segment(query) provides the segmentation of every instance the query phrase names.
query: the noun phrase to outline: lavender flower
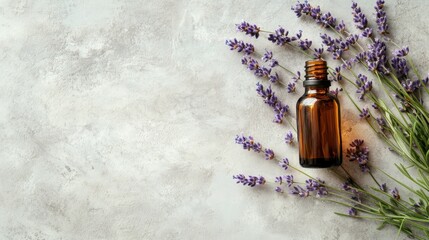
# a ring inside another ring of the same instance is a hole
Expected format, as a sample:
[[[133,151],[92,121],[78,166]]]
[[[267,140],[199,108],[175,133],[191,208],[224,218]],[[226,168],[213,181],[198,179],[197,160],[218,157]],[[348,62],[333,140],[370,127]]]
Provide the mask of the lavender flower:
[[[384,5],[385,1],[383,0],[377,0],[375,8],[376,12],[376,21],[378,28],[379,32],[382,34],[388,34],[388,29],[386,13],[383,8],[384,8]]]
[[[239,174],[237,175],[233,175],[233,179],[236,179],[237,181],[236,183],[238,184],[239,183],[243,184],[245,186],[255,187],[257,185],[262,185],[266,183],[266,181],[264,177],[262,176],[256,177],[258,176],[250,176],[250,175],[246,178],[243,174]]]
[[[345,26],[344,21],[340,21],[342,22],[340,23],[335,27],[336,31],[338,31],[340,33],[344,33],[345,29]]]
[[[265,159],[268,160],[269,160],[273,159],[275,155],[274,154],[273,150],[266,148],[264,151],[265,155]]]
[[[243,21],[239,24],[236,24],[237,30],[241,32],[243,32],[247,35],[249,35],[253,37],[258,38],[259,36],[260,28],[255,25],[252,25],[245,21]]]
[[[297,17],[301,17],[303,15],[308,15],[312,17],[316,22],[320,24],[324,27],[336,27],[336,18],[333,17],[330,12],[323,14],[322,13],[319,6],[315,7],[311,6],[306,0],[303,4],[298,1],[296,5],[291,7],[291,9],[296,13]]]
[[[311,47],[312,43],[313,42],[307,39],[304,40],[300,40],[298,44],[301,49],[303,50],[307,50]]]
[[[316,181],[312,179],[309,179],[305,181],[306,183],[306,189],[310,191],[316,191],[320,186],[320,184]]]
[[[395,187],[391,192],[392,197],[397,200],[400,200],[400,197],[398,189]]]
[[[360,7],[358,7],[356,2],[353,2],[351,7],[353,10],[352,12],[353,16],[353,20],[355,23],[355,25],[358,29],[363,30],[365,29],[368,23],[366,16],[362,12]]]
[[[370,113],[368,108],[363,108],[360,114],[359,113],[359,117],[363,119],[364,118],[368,118],[370,117]]]
[[[279,193],[283,193],[283,189],[281,187],[277,186],[275,189],[275,191]]]
[[[333,96],[338,97],[339,92],[343,91],[343,89],[341,88],[337,88],[334,90],[330,90],[330,94],[335,95]]]
[[[289,106],[287,105],[282,105],[282,104],[279,100],[274,107],[275,117],[274,122],[278,123],[282,123],[283,119],[289,111]]]
[[[298,82],[296,81],[301,80],[301,75],[300,71],[297,71],[296,75],[292,77],[292,79],[294,82]],[[428,78],[429,80],[429,75]]]
[[[408,76],[409,68],[408,68],[406,59],[403,58],[393,57],[391,61],[393,69],[394,69],[397,74],[398,79],[399,78],[406,77]]]
[[[341,81],[343,79],[341,73],[341,67],[339,66],[335,68],[333,74],[334,79],[332,80],[337,81]]]
[[[384,118],[380,117],[381,118],[376,118],[376,120],[381,130],[384,131],[386,129],[387,125],[387,124]]]
[[[415,80],[413,81],[409,79],[406,79],[404,82],[403,80],[401,84],[405,90],[409,93],[411,93],[415,91],[421,87],[421,82],[419,80]]]
[[[386,67],[387,60],[386,55],[386,46],[384,42],[378,39],[375,39],[374,43],[369,45],[368,47],[369,51],[367,52],[366,53],[365,57],[368,68],[368,70],[373,71],[377,70],[378,71],[382,73],[387,74],[389,73]]]
[[[313,54],[316,59],[321,59],[322,57],[323,51],[324,53],[324,48],[322,47],[320,48],[314,48],[314,52]]]
[[[282,176],[279,176],[275,178],[275,182],[280,184],[280,186],[283,182],[283,180]]]
[[[285,143],[287,144],[291,144],[293,143],[294,139],[293,135],[291,131],[290,131],[286,134],[285,139]]]
[[[235,142],[243,146],[243,149],[248,150],[248,151],[253,150],[254,152],[258,152],[258,153],[262,151],[262,145],[259,143],[255,142],[252,136],[245,137],[244,135],[239,136],[238,134],[235,139]]]
[[[409,48],[408,47],[404,47],[401,49],[396,50],[393,52],[393,56],[394,55],[397,57],[406,57],[404,56],[408,55],[409,51]]]
[[[230,50],[237,50],[238,52],[242,52],[244,49],[244,52],[248,55],[252,54],[255,50],[253,45],[249,43],[244,43],[244,42],[240,40],[240,41],[235,38],[232,40],[227,40],[226,39],[225,44],[230,47]]]
[[[346,191],[350,191],[352,189],[349,181],[346,182],[342,184],[342,189]]]
[[[265,62],[267,62],[273,58],[273,54],[272,51],[269,51],[267,49],[262,58],[262,60]]]
[[[283,177],[286,182],[288,186],[289,187],[291,187],[292,186],[294,182],[293,177],[293,175],[285,175],[287,176],[283,176]]]
[[[282,123],[282,121],[285,116],[289,111],[289,106],[287,105],[283,105],[280,100],[276,97],[270,86],[265,90],[264,89],[263,85],[257,82],[257,86],[256,90],[259,95],[263,98],[264,98],[264,102],[271,107],[272,107],[275,113],[275,117],[274,122],[278,123]]]
[[[366,28],[361,32],[361,36],[364,37],[368,38],[372,36],[372,29],[370,28]]]
[[[369,172],[370,170],[368,166],[369,157],[368,159],[369,150],[368,147],[364,147],[362,146],[364,142],[363,140],[356,139],[350,144],[351,148],[346,149],[346,157],[349,158],[349,161],[357,161],[362,172]]]
[[[295,82],[289,82],[287,86],[287,91],[288,93],[292,93],[296,91],[296,86]]]
[[[358,88],[355,92],[360,94],[359,99],[362,100],[364,99],[364,95],[372,90],[372,81],[368,81],[366,76],[362,74],[359,74],[358,76],[358,80],[356,80],[356,83]]]
[[[274,34],[269,34],[268,40],[278,45],[282,46],[288,43],[295,41],[301,36],[301,32],[297,34],[297,37],[293,36],[291,37],[287,36],[289,35],[289,31],[286,31],[283,27],[279,27],[275,32]]]
[[[273,75],[269,75],[269,81],[273,83],[277,83],[279,81],[279,77],[277,73],[277,72]]]
[[[282,159],[282,161],[278,164],[285,170],[287,170],[289,166],[289,162],[288,158],[286,158]]]
[[[426,85],[428,84],[429,80],[429,73],[423,80],[422,78],[422,82]]]
[[[348,214],[351,216],[356,216],[357,214],[357,210],[356,209],[352,207],[352,209],[351,207],[348,211]]]
[[[294,186],[293,190],[290,191],[291,194],[298,195],[303,198],[309,196],[309,191],[304,189],[300,186]]]

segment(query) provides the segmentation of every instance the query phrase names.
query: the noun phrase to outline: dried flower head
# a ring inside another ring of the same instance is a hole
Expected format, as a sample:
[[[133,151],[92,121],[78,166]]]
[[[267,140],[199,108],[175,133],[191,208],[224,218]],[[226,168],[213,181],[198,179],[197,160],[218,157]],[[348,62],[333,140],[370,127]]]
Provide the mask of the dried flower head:
[[[243,21],[239,24],[236,24],[237,30],[241,32],[243,32],[247,35],[249,35],[253,37],[258,38],[259,36],[260,28],[257,26],[253,24],[254,25],[247,23],[249,22]]]

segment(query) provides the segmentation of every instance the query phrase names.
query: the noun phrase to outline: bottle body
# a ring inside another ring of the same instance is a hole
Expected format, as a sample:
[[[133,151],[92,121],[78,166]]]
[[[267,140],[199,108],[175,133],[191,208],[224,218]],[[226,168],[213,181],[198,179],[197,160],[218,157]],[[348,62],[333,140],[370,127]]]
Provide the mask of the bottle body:
[[[311,168],[321,168],[341,165],[342,161],[341,131],[340,122],[340,105],[335,96],[329,94],[328,88],[318,89],[315,87],[306,87],[306,93],[298,100],[296,109],[297,115],[297,120],[299,148],[299,157],[301,166]]]
[[[311,168],[322,168],[341,165],[342,161],[342,156],[340,106],[338,99],[329,93],[330,82],[327,78],[327,65],[325,61],[319,59],[306,61],[306,72],[304,84],[305,89],[305,93],[298,101],[296,106],[297,122],[297,130],[299,145],[299,157],[301,166]]]

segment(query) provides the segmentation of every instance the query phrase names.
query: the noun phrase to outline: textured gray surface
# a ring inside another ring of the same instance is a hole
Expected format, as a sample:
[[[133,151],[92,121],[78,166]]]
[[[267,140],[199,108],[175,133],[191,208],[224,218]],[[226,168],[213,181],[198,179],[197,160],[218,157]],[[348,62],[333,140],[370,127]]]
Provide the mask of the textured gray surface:
[[[234,31],[234,24],[243,19],[257,23],[267,29],[273,29],[280,24],[294,31],[303,27],[305,36],[315,38],[321,29],[310,22],[296,19],[290,9],[292,1],[192,1],[82,0],[58,1],[2,0],[0,4],[0,146],[0,239],[331,239],[392,239],[397,234],[394,228],[376,231],[376,223],[337,217],[333,211],[345,212],[344,208],[312,199],[298,199],[292,196],[276,194],[272,191],[273,185],[254,190],[235,185],[230,176],[239,172],[274,176],[282,173],[281,169],[253,154],[241,150],[232,140],[240,132],[251,134],[296,164],[297,152],[295,147],[285,146],[282,139],[289,126],[271,123],[272,113],[254,93],[257,80],[240,65],[240,56],[228,51],[224,44],[224,39],[234,37],[254,41]],[[428,31],[426,13],[429,6],[427,1],[395,1],[388,4],[387,10],[396,41],[409,44],[421,66],[426,65]],[[343,134],[345,143],[356,137],[365,137],[371,146],[371,158],[376,165],[394,171],[391,162],[397,160],[357,117],[354,108],[343,98]],[[350,23],[350,2],[336,0],[327,2],[311,1]],[[292,69],[301,69],[305,58],[298,54],[282,50],[279,59]],[[282,99],[292,105],[303,91],[300,87],[297,94],[290,95],[275,87]],[[309,171],[330,181],[336,181],[332,170]],[[267,48],[277,51],[281,50],[262,39],[254,43],[260,50]],[[373,19],[372,3],[360,2],[369,19]],[[358,177],[359,172],[351,170]]]

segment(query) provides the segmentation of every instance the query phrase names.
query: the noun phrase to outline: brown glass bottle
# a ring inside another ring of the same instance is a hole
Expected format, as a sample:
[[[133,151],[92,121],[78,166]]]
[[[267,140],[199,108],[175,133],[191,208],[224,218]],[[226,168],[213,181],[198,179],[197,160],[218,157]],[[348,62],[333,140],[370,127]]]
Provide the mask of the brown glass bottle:
[[[322,168],[341,165],[342,161],[341,131],[340,122],[340,105],[338,99],[329,93],[330,82],[327,78],[327,66],[325,61],[319,59],[317,60],[311,60],[306,62],[306,72],[304,84],[305,89],[305,93],[298,101],[296,106],[299,148],[300,166],[310,168]]]

